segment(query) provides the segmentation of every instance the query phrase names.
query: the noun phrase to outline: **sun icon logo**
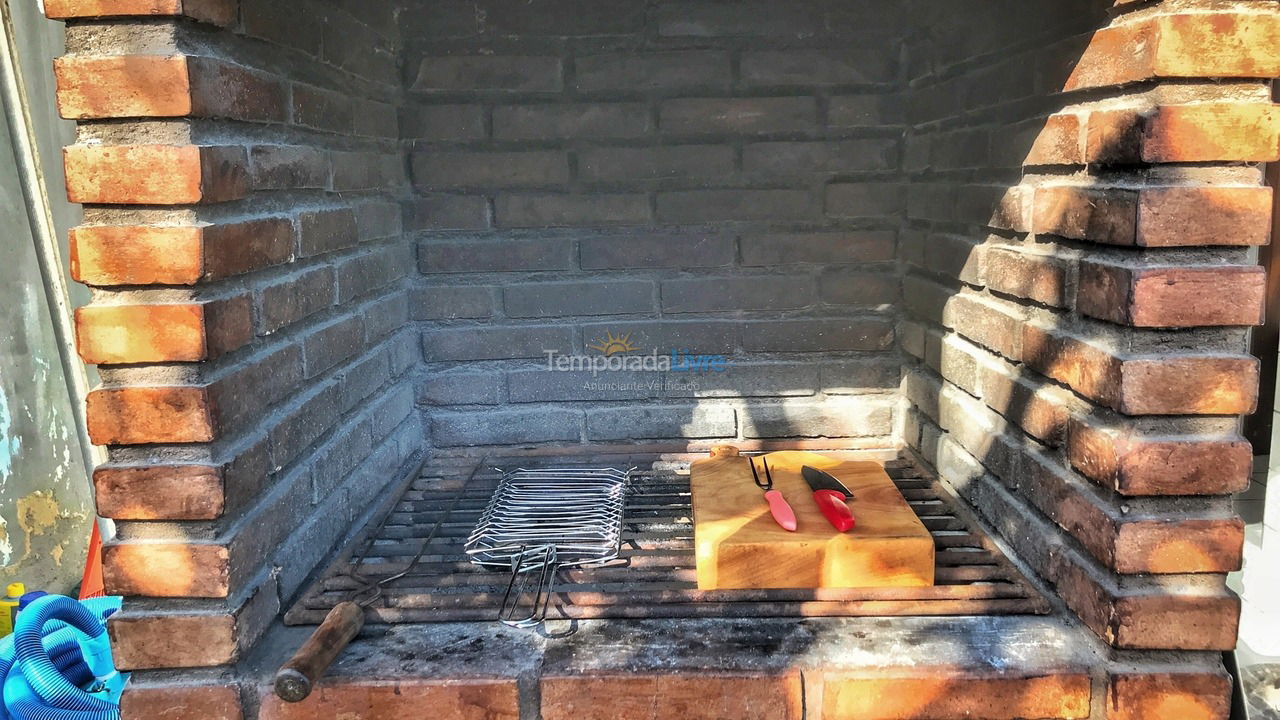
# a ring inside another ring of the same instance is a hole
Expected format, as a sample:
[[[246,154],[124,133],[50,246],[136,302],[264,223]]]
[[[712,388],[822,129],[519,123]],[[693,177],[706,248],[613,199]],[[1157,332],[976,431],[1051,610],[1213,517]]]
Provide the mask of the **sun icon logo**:
[[[607,331],[606,338],[600,341],[596,344],[588,345],[589,348],[597,350],[601,352],[607,357],[615,354],[632,352],[639,349],[631,343],[629,333],[624,335],[614,336],[611,331]]]

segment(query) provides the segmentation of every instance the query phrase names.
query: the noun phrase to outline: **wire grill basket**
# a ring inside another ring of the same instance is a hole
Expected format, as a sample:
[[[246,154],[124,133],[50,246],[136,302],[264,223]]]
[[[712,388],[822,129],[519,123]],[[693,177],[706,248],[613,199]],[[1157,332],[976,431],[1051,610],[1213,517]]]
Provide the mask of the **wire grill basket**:
[[[559,568],[603,565],[617,558],[620,550],[622,520],[627,487],[632,470],[568,468],[518,469],[504,475],[466,543],[466,553],[474,564],[510,570],[511,575],[498,616],[502,622],[519,627],[533,627],[543,622],[554,588],[555,575]],[[531,610],[521,613],[521,597],[532,596]]]

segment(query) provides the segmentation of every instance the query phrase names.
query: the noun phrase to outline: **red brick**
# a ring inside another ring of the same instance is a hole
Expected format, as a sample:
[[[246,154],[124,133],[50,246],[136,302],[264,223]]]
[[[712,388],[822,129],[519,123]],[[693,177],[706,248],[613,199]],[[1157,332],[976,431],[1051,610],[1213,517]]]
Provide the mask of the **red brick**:
[[[322,265],[308,270],[298,275],[290,276],[266,286],[260,290],[260,327],[263,333],[272,333],[332,305],[335,301],[336,285],[333,267]]]
[[[1178,162],[1270,162],[1280,157],[1280,113],[1275,105],[1253,101],[1219,101],[1192,104],[1168,105],[1151,108],[1125,108],[1087,113],[1085,155],[1086,162],[1101,164],[1169,163]]]
[[[1200,187],[1146,187],[1140,192],[1137,224],[1136,241],[1138,245],[1152,247],[1238,245],[1252,246],[1268,244],[1270,234],[1273,190],[1269,187],[1204,186]]]
[[[1034,142],[1024,161],[1024,165],[1072,165],[1084,163],[1084,153],[1082,141],[1082,124],[1080,116],[1073,114],[1057,114],[1046,118],[1044,125]]]
[[[70,230],[70,263],[72,276],[79,282],[94,286],[163,284],[186,285],[197,283],[204,275],[203,242],[205,228],[194,226],[80,226]]]
[[[1026,324],[1022,330],[1025,362],[1028,366],[1049,377],[1064,383],[1081,395],[1108,404],[1114,404],[1119,395],[1122,381],[1122,364],[1119,357],[1082,339],[1033,324]]]
[[[108,622],[108,632],[111,640],[114,664],[120,671],[168,668],[208,667],[229,664],[237,659],[239,652],[236,639],[236,618],[228,612],[183,612],[148,614],[137,613],[126,610],[111,617]]]
[[[221,516],[225,505],[223,473],[222,468],[204,465],[178,465],[122,466],[104,465],[97,468],[93,474],[97,512],[104,517],[120,520],[212,520]]]
[[[1087,260],[1081,264],[1076,306],[1081,313],[1116,323],[1138,327],[1178,327],[1255,325],[1262,323],[1265,298],[1265,272],[1260,266],[1153,267],[1134,267]]]
[[[228,26],[234,23],[237,17],[237,0],[45,0],[44,9],[47,16],[53,19],[142,16],[181,16],[221,26]]]
[[[1190,13],[1155,17],[1158,47],[1154,60],[1155,75],[1162,77],[1262,78],[1269,79],[1280,75],[1280,16],[1273,11],[1256,13]]]
[[[377,680],[333,679],[322,681],[307,699],[299,703],[287,703],[281,700],[267,687],[262,690],[259,720],[397,720],[422,716],[428,707],[430,716],[444,718],[466,718],[470,720],[516,720],[520,717],[518,689],[514,678],[429,680],[408,678]]]
[[[134,285],[190,285],[231,276],[286,262],[294,256],[293,225],[285,218],[264,218],[244,222],[186,226],[108,226],[92,225],[73,228],[70,234],[70,258],[73,277],[83,283],[96,286]]]
[[[1197,162],[1273,162],[1280,159],[1280,113],[1276,105],[1253,102],[1214,102],[1160,107],[1146,119],[1144,124],[1141,160],[1147,163]]]
[[[1006,190],[992,211],[991,217],[986,223],[992,227],[1012,230],[1016,232],[1027,232],[1031,230],[1032,210],[1032,200],[1035,190],[1030,186],[1013,186]]]
[[[1280,55],[1275,49],[1280,43],[1280,19],[1273,12],[1258,13],[1190,13],[1158,16],[1101,30],[1093,35],[1089,45],[1066,83],[1066,90],[1124,84],[1157,78],[1270,78],[1280,75]]]
[[[178,55],[70,56],[55,59],[55,71],[58,87],[58,104],[62,117],[74,119],[147,117],[220,117],[251,121],[284,121],[287,115],[283,85],[267,75],[216,59]]]
[[[980,296],[967,294],[956,294],[947,299],[944,310],[943,325],[949,327],[969,339],[1011,360],[1019,361],[1023,353],[1023,339],[1021,329],[1023,320],[1016,307]]]
[[[231,685],[161,684],[142,684],[135,680],[126,686],[120,701],[121,720],[243,720],[238,687]]]
[[[113,146],[102,145],[70,145],[63,150],[69,200],[76,203],[173,205],[221,202],[242,198],[248,193],[247,154],[242,147],[138,145]]]
[[[992,225],[997,221],[1009,222],[1008,218],[1003,218],[1005,201],[1004,196],[1015,190],[1007,185],[999,184],[988,184],[966,183],[955,188],[955,202],[952,218],[967,224]]]
[[[1259,368],[1256,357],[1194,355],[1190,356],[1161,356],[1126,359],[1123,372],[1124,380],[1115,409],[1127,414],[1142,415],[1213,414],[1222,415],[1250,414],[1256,407]]]
[[[825,720],[912,720],[922,718],[970,718],[974,720],[1015,720],[1019,718],[1088,718],[1091,698],[1091,681],[1087,672],[1080,669],[1064,669],[1031,674],[1014,670],[1003,673],[924,671],[905,669],[898,671],[890,668],[872,673],[828,673],[823,676],[821,717]]]
[[[937,395],[937,423],[949,433],[949,439],[973,456],[981,458],[991,472],[1011,483],[1017,482],[1019,474],[1015,468],[1016,460],[1005,451],[1013,434],[1004,432],[1007,424],[1003,418],[979,401],[944,384],[940,392],[930,391]]]
[[[1134,326],[1146,327],[1244,326],[1262,324],[1265,305],[1265,270],[1259,266],[1215,266],[1211,267],[1147,268],[1135,271],[1132,276],[1130,320]]]
[[[1071,276],[1071,266],[1069,262],[1049,254],[1023,251],[1012,247],[992,246],[986,254],[986,283],[989,288],[1002,293],[1032,300],[1039,303],[1056,307],[1064,307],[1068,304],[1067,291]]]
[[[103,573],[107,593],[115,595],[157,597],[218,598],[227,596],[229,588],[229,554],[225,546],[210,544],[140,541],[109,543],[103,548]]]
[[[237,65],[205,57],[190,57],[188,61],[192,98],[192,114],[199,117],[215,117],[258,122],[284,122],[291,109],[287,106],[283,82],[271,76]]]
[[[293,124],[316,129],[348,134],[354,133],[354,114],[358,103],[355,98],[345,94],[295,83],[292,87],[292,101],[291,115]]]
[[[92,305],[77,309],[75,316],[77,346],[83,361],[92,364],[167,362],[192,362],[210,359],[242,347],[253,338],[251,303],[248,294],[234,298],[199,304],[149,305]]]
[[[1115,543],[1114,569],[1121,574],[1226,573],[1238,570],[1241,566],[1244,537],[1244,524],[1239,518],[1217,519],[1161,519],[1125,522],[1119,525]]]
[[[250,153],[253,187],[258,190],[281,190],[311,188],[327,188],[330,178],[329,154],[324,149],[305,145],[280,145],[269,144],[253,146]]]
[[[1111,635],[1117,647],[1142,649],[1229,650],[1235,647],[1238,634],[1240,599],[1228,591],[1203,595],[1179,594],[1164,592],[1124,596],[1116,600],[1111,621]]]
[[[1153,77],[1154,57],[1156,53],[1155,32],[1150,22],[1140,22],[1120,25],[1099,30],[1090,37],[1089,43],[1062,89],[1068,91],[1101,86],[1125,84]]]
[[[1138,163],[1142,153],[1144,122],[1143,115],[1134,109],[1092,111],[1086,115],[1085,144],[1085,162],[1092,164],[1105,164]]]
[[[1122,585],[1118,576],[1084,556],[1071,544],[1062,543],[1039,513],[1027,512],[1022,504],[1007,500],[1003,493],[984,493],[982,497],[990,505],[985,511],[999,514],[1004,537],[1020,549],[1020,556],[1054,587],[1056,592],[1084,624],[1110,645],[1132,649],[1153,649],[1220,650],[1234,647],[1240,609],[1239,599],[1225,587],[1221,577],[1187,578],[1169,577],[1155,582],[1136,577],[1127,578]]]
[[[330,179],[330,188],[336,192],[346,192],[360,190],[384,191],[404,186],[406,179],[406,173],[400,156],[391,152],[350,152],[330,151],[329,157],[332,173]]]
[[[201,387],[176,386],[172,387],[136,387],[99,389],[88,393],[86,414],[89,436],[97,445],[208,442],[215,438],[215,424],[207,390]]]
[[[1148,437],[1120,427],[1109,427],[1085,418],[1073,418],[1069,425],[1068,460],[1081,474],[1124,495],[1222,495],[1242,491],[1247,488],[1252,467],[1252,448],[1243,438],[1227,438],[1163,436]]]
[[[226,374],[206,387],[213,411],[215,432],[225,429],[239,430],[251,427],[261,427],[264,414],[269,407],[287,398],[300,387],[302,375],[302,349],[300,344],[288,344],[236,365]]]
[[[1066,603],[1102,639],[1115,647],[1132,649],[1197,650],[1227,650],[1235,647],[1240,609],[1239,598],[1223,587],[1188,591],[1160,586],[1147,589],[1121,590],[1112,585],[1101,582],[1062,551],[1056,551],[1051,558],[1047,574]]]
[[[309,256],[344,249],[356,245],[359,241],[355,215],[352,209],[348,207],[301,212],[299,216],[299,251],[302,256]]]
[[[1251,412],[1256,402],[1258,367],[1257,359],[1251,357],[1212,355],[1176,355],[1123,357],[1081,338],[1028,323],[1023,330],[1023,360],[1032,368],[1067,385],[1080,394],[1120,412],[1133,415],[1238,414]]]
[[[275,620],[280,611],[279,588],[273,577],[251,591],[243,603],[234,608],[223,602],[155,602],[148,605],[126,602],[125,608],[108,619],[108,633],[112,642],[113,658],[119,670],[169,669],[220,666],[234,663]]]
[[[1018,491],[1050,519],[1079,541],[1085,549],[1107,567],[1123,574],[1225,573],[1238,569],[1243,544],[1243,524],[1236,518],[1207,518],[1182,515],[1152,520],[1124,514],[1098,494],[1087,490],[1087,486],[1073,479],[1073,474],[1054,459],[1040,452],[1024,452],[1023,472],[1026,476]]]
[[[178,361],[197,361],[205,356],[204,312],[200,305],[151,305],[89,306],[77,309],[75,313],[76,342],[81,358],[88,364]]]
[[[1114,509],[1108,509],[1093,496],[1081,490],[1072,480],[1071,475],[1054,460],[1041,452],[1025,452],[1023,465],[1025,477],[1017,490],[1048,518],[1073,537],[1093,556],[1106,566],[1114,568],[1116,561],[1116,539],[1120,524]]]
[[[55,59],[54,68],[57,85],[57,101],[61,117],[73,119],[117,117],[179,117],[191,114],[193,108],[186,56],[135,55],[131,56],[66,56]]]
[[[1065,438],[1074,395],[1049,383],[1034,382],[1007,364],[983,361],[978,364],[977,393],[987,405],[1020,427],[1023,431],[1050,446],[1058,446]]]
[[[1231,711],[1232,681],[1227,673],[1187,672],[1112,672],[1109,677],[1106,698],[1106,720],[1227,720]]]
[[[947,380],[974,396],[980,395],[980,373],[984,363],[993,365],[1000,361],[958,335],[944,335],[931,328],[927,330],[920,328],[922,335],[916,342],[922,345],[920,352],[926,364]]]
[[[1076,306],[1082,314],[1089,315],[1121,324],[1130,324],[1133,307],[1133,268],[1097,262],[1081,261],[1079,271],[1079,280],[1075,301]]]
[[[542,720],[613,720],[617,718],[654,717],[654,708],[661,708],[660,716],[688,720],[720,720],[724,718],[775,718],[779,720],[801,720],[803,684],[798,672],[776,675],[741,673],[691,671],[686,673],[659,675],[631,674],[579,676],[543,676],[542,681]]]
[[[1138,195],[1135,191],[1117,188],[1094,188],[1082,186],[1046,186],[1035,189],[1032,228],[1034,232],[1115,245],[1134,245]]]

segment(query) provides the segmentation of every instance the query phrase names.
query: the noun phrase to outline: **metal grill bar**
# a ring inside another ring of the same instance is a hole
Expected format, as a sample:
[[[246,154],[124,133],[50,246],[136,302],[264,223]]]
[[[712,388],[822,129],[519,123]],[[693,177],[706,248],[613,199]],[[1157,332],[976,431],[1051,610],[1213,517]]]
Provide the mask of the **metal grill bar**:
[[[687,474],[665,471],[632,473],[618,558],[600,567],[564,568],[556,574],[555,591],[548,598],[548,618],[706,618],[1022,614],[1049,613],[1049,603],[1004,556],[963,506],[920,467],[902,459],[885,462],[886,470],[936,540],[936,586],[919,588],[794,589],[699,591],[696,586],[692,517]],[[458,467],[442,476],[418,478],[387,506],[387,523],[371,525],[353,545],[369,543],[359,574],[370,579],[406,573],[384,587],[378,602],[366,610],[369,623],[491,621],[501,607],[509,575],[478,567],[470,562],[464,548],[500,478],[479,473],[470,484],[459,483],[470,468]],[[287,624],[314,624],[355,588],[349,551],[339,556],[284,617]],[[410,564],[434,528],[434,533],[417,563]],[[444,510],[456,501],[446,519]]]

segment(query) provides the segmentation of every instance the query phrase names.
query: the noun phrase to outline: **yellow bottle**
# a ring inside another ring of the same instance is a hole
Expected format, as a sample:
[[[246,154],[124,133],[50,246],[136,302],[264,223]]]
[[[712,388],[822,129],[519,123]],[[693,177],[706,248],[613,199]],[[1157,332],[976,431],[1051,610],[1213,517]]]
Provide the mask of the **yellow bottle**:
[[[13,632],[20,599],[26,591],[23,583],[10,583],[5,590],[5,596],[0,599],[0,637],[7,636]]]

